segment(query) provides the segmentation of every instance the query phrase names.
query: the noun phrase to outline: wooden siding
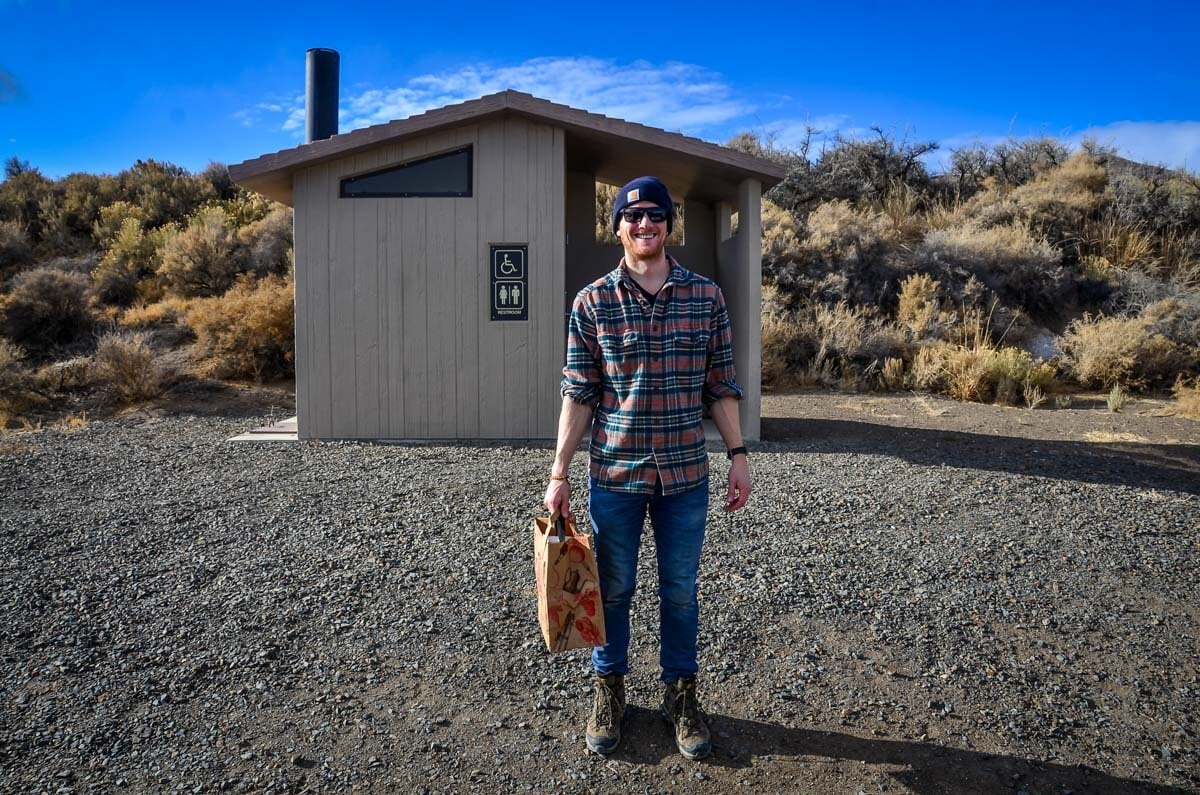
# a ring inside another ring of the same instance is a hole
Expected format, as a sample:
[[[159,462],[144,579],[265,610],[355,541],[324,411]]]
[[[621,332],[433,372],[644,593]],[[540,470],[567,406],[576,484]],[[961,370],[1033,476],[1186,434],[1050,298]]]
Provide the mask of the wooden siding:
[[[739,184],[737,209],[739,220],[738,232],[730,236],[732,207],[726,203],[718,203],[716,210],[717,280],[725,294],[734,335],[734,357],[738,380],[745,392],[739,406],[739,416],[744,439],[755,442],[760,439],[761,407],[761,186],[757,180],[748,179]]]
[[[564,278],[564,130],[514,117],[498,118],[386,144],[300,170],[295,174],[297,317],[297,407],[300,438],[553,438],[559,406],[558,387],[566,347],[559,328]],[[338,188],[341,177],[468,145],[474,146],[474,197],[339,199]],[[489,245],[498,243],[529,244],[529,321],[491,322]]]

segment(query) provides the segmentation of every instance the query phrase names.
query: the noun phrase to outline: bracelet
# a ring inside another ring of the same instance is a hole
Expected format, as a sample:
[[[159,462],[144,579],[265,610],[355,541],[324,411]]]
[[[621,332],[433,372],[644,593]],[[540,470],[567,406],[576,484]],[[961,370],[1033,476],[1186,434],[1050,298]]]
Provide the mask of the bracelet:
[[[569,481],[569,476],[565,475],[550,475],[549,478],[550,481]]]

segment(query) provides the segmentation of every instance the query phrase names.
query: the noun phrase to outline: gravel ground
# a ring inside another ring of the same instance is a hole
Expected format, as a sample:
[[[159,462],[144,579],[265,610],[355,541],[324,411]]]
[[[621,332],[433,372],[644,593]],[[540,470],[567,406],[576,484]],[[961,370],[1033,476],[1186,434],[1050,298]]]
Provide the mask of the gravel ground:
[[[110,418],[76,430],[50,429],[0,435],[0,600],[0,789],[7,791],[342,791],[669,791],[1111,793],[1192,791],[1200,784],[1197,572],[1200,448],[1192,444],[1117,446],[1069,444],[800,417],[768,420],[775,441],[756,446],[752,506],[730,518],[714,510],[702,570],[701,695],[714,727],[715,756],[699,764],[681,759],[657,713],[657,615],[651,554],[643,555],[624,745],[610,760],[585,753],[581,731],[590,705],[587,657],[581,652],[549,657],[537,633],[528,524],[540,507],[549,445],[232,444],[224,441],[261,417]],[[727,465],[713,449],[714,483],[722,482]]]

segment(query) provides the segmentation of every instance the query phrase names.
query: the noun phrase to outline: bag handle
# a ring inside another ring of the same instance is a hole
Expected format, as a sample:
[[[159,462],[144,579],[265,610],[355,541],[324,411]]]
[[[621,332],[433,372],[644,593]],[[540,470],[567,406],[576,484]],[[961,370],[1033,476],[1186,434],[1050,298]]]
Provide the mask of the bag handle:
[[[559,543],[564,543],[566,538],[565,529],[565,519],[557,512],[555,512],[551,515],[550,520],[556,531]]]

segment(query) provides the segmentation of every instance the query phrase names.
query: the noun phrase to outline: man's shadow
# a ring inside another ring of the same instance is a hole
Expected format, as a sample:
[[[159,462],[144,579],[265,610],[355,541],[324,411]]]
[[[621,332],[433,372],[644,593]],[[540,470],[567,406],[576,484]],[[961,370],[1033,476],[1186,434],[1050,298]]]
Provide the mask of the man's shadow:
[[[749,768],[755,759],[767,757],[796,767],[808,761],[850,761],[904,768],[887,772],[898,783],[917,793],[959,793],[1066,792],[1123,795],[1130,793],[1178,793],[1186,790],[1116,777],[1084,765],[1070,766],[1017,757],[963,750],[931,743],[864,738],[844,733],[799,729],[717,714],[707,715],[713,738],[713,754],[701,764],[724,768]],[[657,711],[631,705],[626,708],[621,730],[624,738],[619,750],[609,758],[634,764],[653,765],[678,755],[670,729]]]

